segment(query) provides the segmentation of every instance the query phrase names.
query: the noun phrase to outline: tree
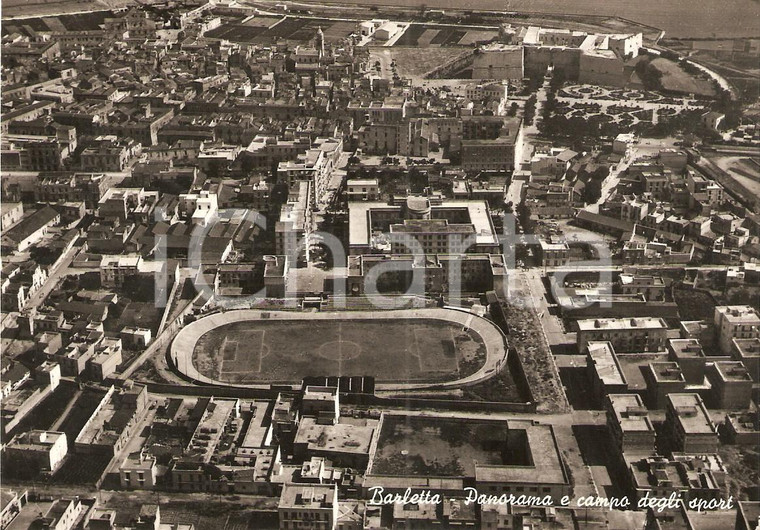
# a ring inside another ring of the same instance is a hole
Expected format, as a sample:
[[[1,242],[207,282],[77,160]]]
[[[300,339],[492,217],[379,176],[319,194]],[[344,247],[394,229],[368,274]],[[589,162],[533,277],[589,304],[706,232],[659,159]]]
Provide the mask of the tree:
[[[537,99],[535,94],[532,94],[526,101],[524,108],[524,119],[525,123],[529,125],[533,123]]]
[[[640,60],[635,67],[635,71],[646,90],[655,91],[662,90],[662,73],[657,68],[653,66],[649,60]]]
[[[517,217],[523,230],[525,234],[533,233],[533,222],[531,218],[530,210],[525,203],[522,202],[517,205],[516,210]]]
[[[584,188],[583,193],[583,199],[586,204],[590,204],[595,203],[601,198],[602,186],[602,182],[598,180],[592,178],[587,181]]]
[[[561,87],[565,83],[566,79],[564,70],[560,69],[555,69],[552,74],[552,77],[550,83],[550,90],[555,91]]]

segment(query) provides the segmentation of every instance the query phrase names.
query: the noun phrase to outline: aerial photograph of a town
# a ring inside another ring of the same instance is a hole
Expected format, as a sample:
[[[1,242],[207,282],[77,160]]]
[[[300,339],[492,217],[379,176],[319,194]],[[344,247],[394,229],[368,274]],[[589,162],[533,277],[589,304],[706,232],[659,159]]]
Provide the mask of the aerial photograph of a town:
[[[0,530],[760,530],[760,0],[325,0],[0,0]]]

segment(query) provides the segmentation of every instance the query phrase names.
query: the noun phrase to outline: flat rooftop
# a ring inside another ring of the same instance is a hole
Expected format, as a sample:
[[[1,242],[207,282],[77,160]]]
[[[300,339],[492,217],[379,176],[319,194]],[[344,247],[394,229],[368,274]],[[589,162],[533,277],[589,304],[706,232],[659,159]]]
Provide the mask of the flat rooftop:
[[[741,358],[752,357],[760,357],[760,338],[752,338],[748,339],[734,339],[733,343],[737,352]]]
[[[695,358],[704,358],[705,354],[699,340],[695,338],[687,338],[685,339],[669,339],[669,343],[668,350],[674,355],[676,359]]]
[[[721,379],[726,382],[738,382],[753,381],[747,369],[741,361],[715,361],[713,364]]]
[[[294,444],[307,444],[310,451],[315,451],[358,454],[368,454],[373,437],[376,430],[377,424],[363,426],[344,423],[321,425],[314,418],[306,417],[300,421]]]
[[[550,425],[537,424],[530,421],[510,420],[507,427],[511,430],[523,429],[527,437],[527,446],[530,453],[533,465],[475,465],[475,476],[476,482],[510,482],[534,484],[567,484],[568,480],[563,470],[563,465],[558,451],[553,429]]]
[[[27,530],[34,527],[39,523],[41,528],[43,527],[40,523],[41,514],[46,516],[56,501],[44,501],[42,502],[28,502],[8,526],[4,527],[8,530]]]
[[[270,403],[266,401],[254,401],[251,405],[251,411],[252,415],[246,431],[240,446],[242,448],[260,448],[266,445],[267,434],[269,430],[267,412]]]
[[[465,234],[474,233],[474,229],[472,225],[466,224],[449,224],[447,220],[443,219],[417,219],[411,220],[407,219],[401,224],[392,224],[389,230],[393,233],[407,233],[416,234],[439,233],[461,233]]]
[[[656,382],[685,382],[685,378],[677,362],[653,362],[648,365],[648,369],[653,375]]]
[[[376,179],[347,179],[347,186],[378,186],[378,180]]]
[[[622,354],[617,356],[618,362],[625,376],[628,386],[628,391],[645,391],[647,386],[644,379],[642,370],[651,362],[664,362],[668,360],[668,355],[665,353],[635,353],[633,354]]]
[[[32,430],[15,436],[7,446],[17,449],[36,451],[46,451],[62,437],[65,437],[65,433],[57,431]]]
[[[335,401],[337,398],[337,387],[311,386],[307,386],[304,393],[303,400],[316,401]]]
[[[623,432],[649,432],[654,433],[654,428],[649,418],[647,409],[644,405],[641,398],[638,394],[609,394],[608,397],[615,417]]]
[[[626,285],[646,287],[664,287],[665,283],[661,276],[638,275],[628,274],[621,274],[619,278],[622,285]]]
[[[609,342],[597,341],[590,341],[588,344],[588,357],[593,365],[599,379],[606,385],[626,385],[627,383],[625,376],[618,362],[612,346]]]
[[[551,242],[541,239],[540,242],[541,249],[544,251],[555,251],[568,250],[569,246],[567,242],[563,241],[564,242]]]
[[[743,323],[748,324],[752,323],[756,324],[760,324],[760,317],[753,307],[744,305],[737,305],[735,306],[717,306],[715,309],[716,313],[722,314],[729,322],[736,323]]]
[[[279,508],[331,508],[337,499],[337,490],[335,485],[305,484],[284,484],[280,498]]]
[[[372,216],[373,212],[381,213],[384,218],[388,218],[400,225],[404,220],[404,208],[399,205],[391,205],[381,202],[350,202],[349,207],[349,247],[370,246],[372,237]],[[477,244],[499,244],[490,216],[486,201],[472,201],[445,201],[439,205],[431,205],[431,215],[440,220],[446,218],[446,210],[466,210]]]
[[[199,451],[204,462],[208,462],[214,453],[224,431],[224,428],[233,410],[236,406],[238,400],[230,399],[217,399],[209,401],[203,414],[202,418],[197,427],[189,444],[189,449]]]
[[[672,411],[674,411],[678,422],[680,423],[687,434],[716,434],[715,427],[701,399],[698,394],[686,393],[672,393],[667,396],[668,403]]]
[[[662,318],[640,317],[634,318],[612,318],[590,319],[579,320],[577,323],[580,331],[606,330],[614,329],[618,330],[639,329],[667,329],[667,324]]]
[[[103,397],[102,404],[79,434],[75,440],[77,444],[113,445],[127,426],[133,419],[136,411],[123,404],[123,397],[137,393],[138,388],[129,390],[125,389],[115,389]]]

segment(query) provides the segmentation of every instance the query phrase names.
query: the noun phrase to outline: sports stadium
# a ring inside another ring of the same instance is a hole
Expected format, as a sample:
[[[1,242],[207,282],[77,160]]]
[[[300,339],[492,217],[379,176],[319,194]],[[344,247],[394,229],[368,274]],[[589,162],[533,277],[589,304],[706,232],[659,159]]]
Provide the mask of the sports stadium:
[[[240,310],[222,312],[203,317],[184,327],[174,339],[169,353],[177,369],[187,377],[203,383],[253,387],[274,384],[299,384],[305,376],[370,376],[375,378],[380,389],[410,389],[431,387],[457,387],[485,380],[496,372],[506,360],[507,350],[506,340],[501,330],[489,321],[464,311],[438,308],[375,312],[308,312]]]

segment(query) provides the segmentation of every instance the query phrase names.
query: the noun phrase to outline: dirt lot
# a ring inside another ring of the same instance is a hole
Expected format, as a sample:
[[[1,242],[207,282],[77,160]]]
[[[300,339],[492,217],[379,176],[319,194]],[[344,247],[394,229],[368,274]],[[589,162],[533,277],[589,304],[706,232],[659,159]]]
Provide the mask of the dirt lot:
[[[743,446],[721,445],[717,450],[728,470],[727,483],[730,493],[736,498],[746,500],[757,500],[760,496],[760,451],[750,446]]]
[[[399,76],[403,78],[410,78],[414,80],[421,80],[429,72],[435,68],[465,53],[470,53],[460,48],[423,48],[395,46],[391,47],[371,47],[370,64],[374,64],[378,60],[390,68],[391,62],[395,60],[396,70]]]
[[[21,0],[3,0],[2,5],[2,14],[4,19],[8,17],[26,17],[76,13],[83,12],[117,8],[129,4],[128,0],[61,0],[57,1],[53,0],[39,0],[35,1]]]
[[[195,347],[194,362],[197,368],[208,377],[244,382],[265,381],[298,381],[306,376],[330,374],[343,375],[370,375],[385,381],[408,381],[447,380],[464,377],[477,371],[485,363],[486,350],[481,337],[471,330],[463,331],[458,325],[434,320],[416,319],[390,322],[379,322],[362,320],[288,321],[256,322],[237,322],[216,328],[203,335]]]
[[[480,423],[472,421],[453,421],[405,416],[387,416],[383,422],[372,472],[376,474],[389,474],[447,476],[474,475],[474,463],[499,465],[504,463],[498,443],[506,439],[506,424]]]
[[[662,75],[661,81],[664,89],[671,91],[687,94],[692,94],[708,96],[715,96],[715,91],[713,85],[710,80],[702,78],[695,77],[686,72],[676,63],[667,59],[661,58],[656,58],[651,63]]]

